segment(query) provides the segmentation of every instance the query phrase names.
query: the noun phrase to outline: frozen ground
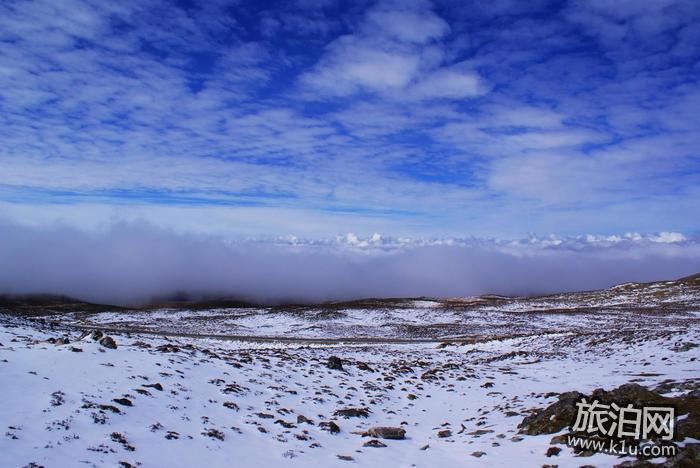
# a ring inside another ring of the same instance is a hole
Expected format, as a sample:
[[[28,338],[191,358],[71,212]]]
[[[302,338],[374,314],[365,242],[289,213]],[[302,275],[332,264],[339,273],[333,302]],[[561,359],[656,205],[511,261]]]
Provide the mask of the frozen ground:
[[[666,393],[675,394],[699,387],[700,378],[700,320],[694,300],[636,309],[629,298],[605,310],[593,308],[534,312],[527,307],[504,310],[491,300],[420,301],[373,308],[345,304],[326,311],[340,310],[344,314],[326,318],[366,331],[358,336],[375,340],[352,339],[348,328],[308,319],[285,322],[268,319],[266,315],[296,317],[324,310],[241,309],[198,311],[167,310],[57,315],[27,317],[9,310],[0,319],[0,467],[28,466],[261,466],[279,467],[380,466],[454,467],[463,466],[612,466],[625,460],[607,455],[577,456],[564,445],[558,455],[546,456],[553,434],[530,436],[518,434],[518,425],[531,410],[556,402],[558,393],[576,390],[587,393],[598,387],[609,389],[632,381],[653,389],[664,381]],[[379,440],[385,447],[364,446],[371,439],[360,434],[375,425],[405,428],[405,440]],[[291,327],[301,322],[328,330],[344,330],[336,341],[298,340],[325,336]],[[110,349],[93,340],[86,327],[111,329],[118,348]],[[413,326],[429,328],[427,333],[391,335],[383,329],[400,330],[402,317]],[[257,340],[250,336],[259,326],[263,336],[286,336],[288,340]],[[340,357],[343,369],[330,369],[327,364],[330,356]],[[244,340],[219,335],[235,335],[239,325],[247,326]],[[429,341],[438,322],[440,340]],[[177,336],[179,322],[184,332],[201,336]],[[337,424],[339,433],[329,432],[329,422]],[[343,417],[343,409],[355,409],[350,417]],[[683,290],[677,295],[686,298],[693,291]],[[669,301],[669,295],[661,294],[655,299]],[[213,326],[227,322],[228,329]],[[464,305],[479,302],[477,309]],[[416,335],[425,341],[409,341]]]

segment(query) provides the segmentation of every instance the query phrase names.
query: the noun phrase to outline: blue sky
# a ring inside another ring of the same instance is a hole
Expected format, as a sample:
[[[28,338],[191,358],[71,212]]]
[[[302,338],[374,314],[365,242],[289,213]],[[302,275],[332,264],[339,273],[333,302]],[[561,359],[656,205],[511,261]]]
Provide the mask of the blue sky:
[[[0,3],[0,216],[22,224],[63,223],[82,227],[137,220],[180,230],[246,235],[297,235],[321,237],[352,231],[367,235],[519,237],[529,233],[566,235],[674,231],[696,235],[700,213],[700,3],[693,0],[545,1],[258,2],[11,0]]]

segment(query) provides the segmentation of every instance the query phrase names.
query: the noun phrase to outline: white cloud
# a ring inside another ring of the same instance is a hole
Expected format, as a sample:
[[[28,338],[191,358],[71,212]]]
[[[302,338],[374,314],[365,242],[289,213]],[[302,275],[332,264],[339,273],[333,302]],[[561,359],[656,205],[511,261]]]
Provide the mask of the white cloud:
[[[435,42],[449,33],[449,25],[432,11],[430,4],[421,2],[408,6],[391,2],[380,3],[368,10],[354,34],[339,37],[327,47],[324,55],[314,69],[301,77],[301,84],[319,94],[332,96],[347,95],[363,91],[377,92],[392,99],[464,98],[484,94],[488,89],[476,72],[456,66],[444,66],[444,48]]]

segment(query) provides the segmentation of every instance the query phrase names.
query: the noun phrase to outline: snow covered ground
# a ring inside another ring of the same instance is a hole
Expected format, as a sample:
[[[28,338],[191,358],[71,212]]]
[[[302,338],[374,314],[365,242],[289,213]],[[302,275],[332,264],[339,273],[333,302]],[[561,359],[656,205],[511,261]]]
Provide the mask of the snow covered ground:
[[[613,466],[625,460],[608,455],[577,456],[564,444],[557,455],[546,456],[555,434],[532,436],[520,434],[518,427],[525,416],[556,401],[559,393],[576,390],[587,394],[597,388],[610,389],[633,381],[653,390],[663,381],[667,395],[678,394],[700,386],[700,336],[700,315],[689,307],[641,312],[632,308],[542,313],[471,310],[427,300],[407,305],[377,309],[341,307],[337,316],[315,308],[313,313],[364,331],[375,340],[339,339],[335,341],[277,340],[268,337],[320,337],[325,330],[343,330],[308,318],[309,311],[290,312],[268,309],[245,309],[194,311],[166,310],[57,315],[28,317],[8,311],[0,319],[0,466],[144,466],[285,467],[380,466],[453,467],[476,466]],[[429,327],[444,322],[439,340],[381,339],[402,324]],[[361,435],[375,425],[404,428],[404,440],[375,439]],[[116,350],[102,345],[84,327],[115,329],[119,325],[125,330],[108,332],[116,342]],[[266,336],[267,340],[235,338],[239,325]],[[319,327],[315,333],[299,333],[299,323]],[[342,370],[328,365],[332,355],[341,359]],[[297,322],[278,320],[286,314]],[[178,337],[160,333],[183,331]]]
[[[700,340],[697,329],[639,333],[628,337],[612,333],[602,336],[588,332],[552,334],[451,345],[428,343],[404,344],[310,345],[240,342],[199,338],[175,339],[150,335],[116,335],[117,349],[106,349],[88,336],[40,329],[15,320],[6,320],[0,331],[1,419],[4,435],[0,439],[0,466],[25,466],[31,463],[44,466],[117,466],[121,461],[136,466],[342,466],[540,466],[548,463],[563,466],[611,466],[622,461],[602,453],[581,459],[565,447],[557,457],[545,457],[552,435],[519,436],[517,426],[530,408],[540,408],[557,399],[553,392],[610,388],[632,381],[652,387],[668,379],[680,381],[698,377],[700,347],[678,352],[678,344]],[[406,440],[382,440],[386,447],[363,447],[369,439],[356,434],[372,426],[397,426],[406,429]],[[368,409],[368,417],[347,418],[333,414],[344,408]],[[341,357],[344,370],[329,369],[325,364],[330,355]],[[333,421],[341,428],[336,435],[322,429],[319,423]],[[68,344],[52,344],[45,340],[67,336]],[[437,433],[447,428],[452,434],[441,439]]]

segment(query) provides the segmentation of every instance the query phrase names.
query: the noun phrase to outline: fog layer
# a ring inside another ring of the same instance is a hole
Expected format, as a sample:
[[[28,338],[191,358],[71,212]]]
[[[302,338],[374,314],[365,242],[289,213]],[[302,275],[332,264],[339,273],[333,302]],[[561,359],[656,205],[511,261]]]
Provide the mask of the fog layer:
[[[38,293],[61,294],[93,302],[132,305],[179,294],[195,298],[218,296],[267,303],[343,300],[368,297],[463,296],[490,293],[510,295],[525,295],[601,288],[624,282],[670,279],[700,272],[700,242],[676,236],[612,238],[580,238],[554,241],[547,239],[512,242],[491,240],[389,241],[375,237],[371,242],[343,241],[316,242],[228,241],[174,233],[142,225],[119,225],[98,233],[69,228],[29,228],[0,221],[0,294],[21,294]]]

